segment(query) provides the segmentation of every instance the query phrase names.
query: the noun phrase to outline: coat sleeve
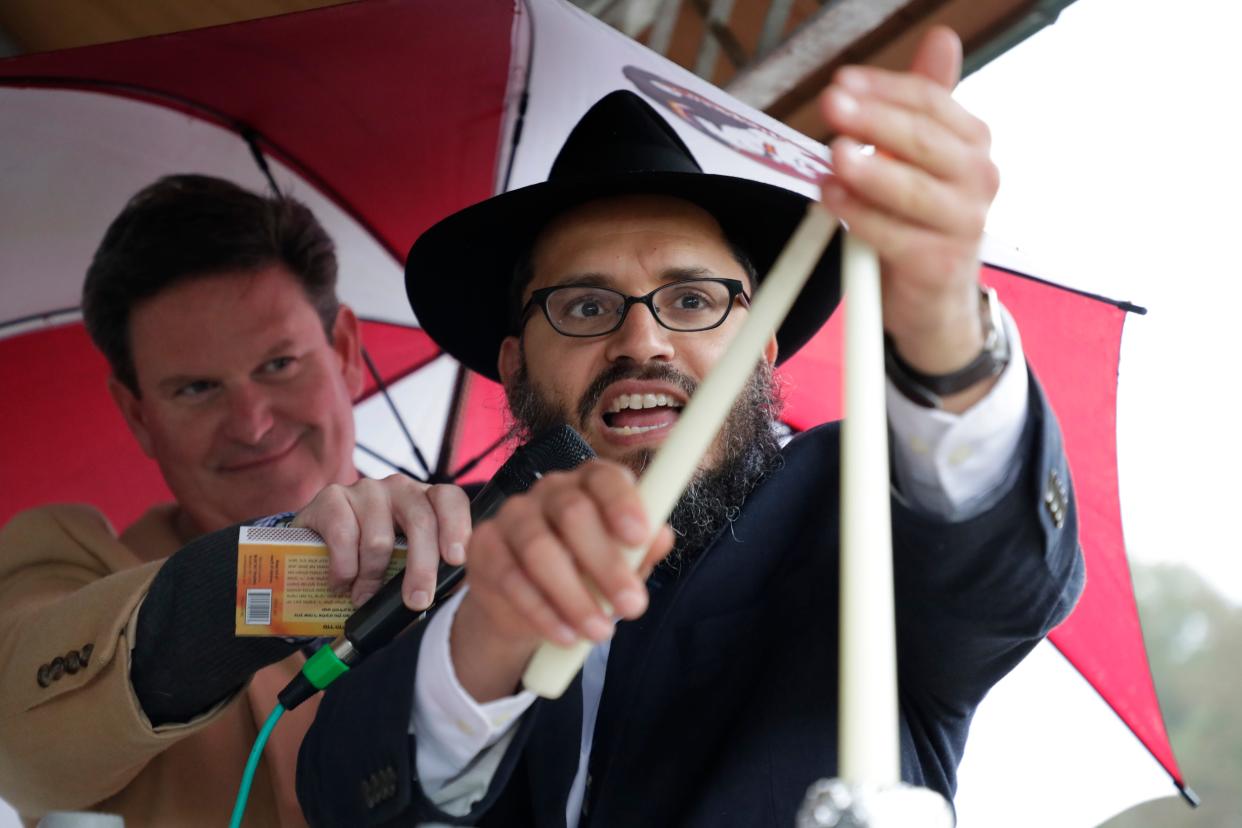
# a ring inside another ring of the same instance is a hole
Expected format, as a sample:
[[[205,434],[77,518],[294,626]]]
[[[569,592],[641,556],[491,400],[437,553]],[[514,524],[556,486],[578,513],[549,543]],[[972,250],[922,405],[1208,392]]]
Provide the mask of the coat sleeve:
[[[416,764],[417,734],[409,733],[418,655],[426,623],[414,627],[333,683],[326,691],[298,755],[297,797],[310,826],[370,826],[419,824],[474,825],[492,809],[511,780],[535,720],[536,703],[516,727],[501,756],[485,796],[466,814],[457,817],[438,808],[425,794],[418,778]]]
[[[124,789],[150,759],[175,742],[206,727],[223,708],[223,704],[184,724],[154,730],[141,708],[130,683],[130,656],[138,608],[161,562],[138,564],[132,551],[121,544],[99,512],[84,506],[51,506],[19,513],[0,532],[0,795],[24,815],[88,807]]]
[[[940,766],[947,769],[947,788],[952,790],[953,769],[960,760],[970,717],[990,688],[1018,664],[1030,650],[1072,612],[1085,584],[1085,567],[1078,537],[1078,513],[1058,422],[1032,374],[1026,427],[1019,450],[1019,469],[1010,487],[990,510],[968,520],[955,523],[928,517],[894,502],[894,550],[901,696],[909,727],[923,732],[914,741],[937,755],[921,757],[924,767]]]

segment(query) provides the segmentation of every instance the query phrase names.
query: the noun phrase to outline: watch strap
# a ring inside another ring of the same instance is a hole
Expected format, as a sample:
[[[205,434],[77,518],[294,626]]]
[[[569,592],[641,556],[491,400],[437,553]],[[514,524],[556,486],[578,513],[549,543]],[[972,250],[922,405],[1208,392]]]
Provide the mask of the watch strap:
[[[994,289],[980,286],[980,311],[984,329],[984,344],[980,352],[970,363],[955,371],[944,374],[926,374],[912,367],[898,353],[894,342],[887,332],[884,337],[886,371],[889,378],[901,393],[915,403],[928,408],[942,408],[942,398],[965,390],[985,379],[998,375],[1008,365],[1010,354],[1009,345],[1000,314],[1000,307]]]

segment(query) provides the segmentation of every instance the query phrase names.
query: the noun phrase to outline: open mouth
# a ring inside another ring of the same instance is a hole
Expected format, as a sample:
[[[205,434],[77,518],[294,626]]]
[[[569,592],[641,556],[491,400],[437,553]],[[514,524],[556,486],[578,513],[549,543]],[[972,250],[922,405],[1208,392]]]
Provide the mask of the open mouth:
[[[611,433],[620,436],[636,435],[667,428],[675,423],[684,404],[681,400],[664,393],[624,393],[616,396],[603,413],[604,424]]]

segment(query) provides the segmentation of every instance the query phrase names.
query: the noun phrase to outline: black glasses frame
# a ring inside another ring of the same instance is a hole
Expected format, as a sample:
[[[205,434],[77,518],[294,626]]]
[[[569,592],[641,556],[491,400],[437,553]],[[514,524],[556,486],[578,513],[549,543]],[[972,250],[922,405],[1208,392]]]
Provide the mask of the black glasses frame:
[[[704,277],[692,279],[683,279],[664,285],[641,296],[631,296],[617,290],[590,284],[567,284],[537,289],[533,291],[520,316],[520,324],[524,326],[532,310],[536,307],[540,308],[551,327],[559,334],[570,337],[587,338],[608,335],[621,328],[632,306],[642,304],[646,306],[657,323],[666,329],[677,332],[701,332],[719,327],[728,317],[736,300],[740,297],[744,306],[750,306],[750,297],[740,280],[727,278]],[[598,333],[584,334],[568,333],[557,326],[547,307],[547,300],[554,292],[569,288],[590,288],[609,292],[621,297],[625,303],[613,327]],[[652,298],[661,291],[681,285],[688,282],[713,282],[725,286],[729,293],[729,300],[720,319],[708,326],[688,329],[671,327],[660,317]]]

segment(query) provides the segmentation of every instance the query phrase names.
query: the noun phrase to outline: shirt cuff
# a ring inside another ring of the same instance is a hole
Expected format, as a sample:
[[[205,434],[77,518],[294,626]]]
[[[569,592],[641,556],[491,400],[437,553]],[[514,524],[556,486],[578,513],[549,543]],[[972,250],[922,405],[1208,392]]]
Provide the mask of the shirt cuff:
[[[287,526],[290,521],[296,516],[297,512],[285,512],[258,519],[247,525],[262,528],[270,528]]]
[[[430,797],[460,774],[483,751],[497,743],[537,698],[533,692],[527,691],[479,705],[460,684],[451,660],[449,640],[453,619],[467,590],[463,588],[430,619],[421,643],[415,680],[414,704],[408,730],[416,736],[416,767],[425,793]]]
[[[1010,360],[987,395],[961,415],[918,405],[904,396],[891,382],[887,383],[888,418],[892,434],[894,478],[902,494],[914,507],[946,519],[961,521],[979,515],[1002,498],[1017,471],[1014,460],[1025,424],[1029,392],[1028,375],[1018,328],[1007,310],[1001,307],[1001,315],[1010,346]]]

